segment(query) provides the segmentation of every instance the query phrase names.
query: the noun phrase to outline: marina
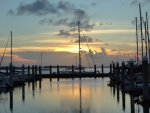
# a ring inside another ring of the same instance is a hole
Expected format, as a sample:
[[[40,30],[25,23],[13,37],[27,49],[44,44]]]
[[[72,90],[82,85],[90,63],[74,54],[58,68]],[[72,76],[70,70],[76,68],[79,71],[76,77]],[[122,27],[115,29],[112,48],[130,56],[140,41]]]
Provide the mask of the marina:
[[[9,26],[15,26],[16,31],[11,31],[8,40],[4,34],[8,29],[4,32],[1,27],[0,38],[1,43],[0,46],[0,55],[1,59],[0,64],[0,113],[150,113],[150,50],[149,27],[149,19],[147,10],[144,16],[142,13],[142,9],[150,7],[145,6],[150,3],[149,0],[140,3],[136,0],[126,2],[110,2],[112,6],[109,6],[108,0],[99,3],[96,1],[91,1],[87,4],[80,1],[76,2],[71,0],[69,1],[61,1],[51,2],[48,0],[35,0],[31,2],[19,0],[20,2],[14,2],[15,9],[7,9],[7,16],[14,16],[14,21],[12,18]],[[139,6],[139,20],[137,15],[133,21],[130,17],[138,12],[132,8]],[[117,8],[114,13],[113,11],[117,3],[122,9],[117,19],[113,14],[118,14],[119,10]],[[101,14],[96,14],[97,10],[93,11],[89,9],[97,7]],[[26,16],[34,15],[31,23]],[[107,12],[103,13],[104,9],[110,11],[109,18]],[[34,26],[37,19],[40,26]],[[107,22],[97,22],[103,18]],[[50,25],[48,27],[40,27],[44,24]],[[132,20],[131,25],[129,25],[128,19]],[[28,29],[21,31],[22,26]],[[104,2],[106,7],[99,7],[98,5],[102,6]],[[106,17],[111,19],[109,20],[114,22],[108,22]],[[18,24],[20,29],[16,25],[12,25],[12,23]],[[88,10],[93,15],[88,15]],[[22,20],[27,20],[30,24],[29,24]],[[130,12],[130,16],[125,14]],[[24,19],[19,17],[24,15]],[[92,16],[93,21],[89,20]],[[131,9],[126,12],[127,8]],[[114,16],[117,20],[113,20]],[[122,22],[118,18],[122,18]]]

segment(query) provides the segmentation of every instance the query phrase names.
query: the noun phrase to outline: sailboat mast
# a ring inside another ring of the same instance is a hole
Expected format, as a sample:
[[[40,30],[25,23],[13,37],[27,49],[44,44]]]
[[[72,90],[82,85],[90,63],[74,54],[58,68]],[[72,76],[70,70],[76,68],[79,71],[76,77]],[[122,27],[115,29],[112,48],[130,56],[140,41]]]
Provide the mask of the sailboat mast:
[[[12,30],[11,32],[11,66],[12,64]]]
[[[145,45],[146,47],[145,46],[146,52],[146,58],[147,56],[147,32],[146,21],[144,22],[145,30]]]
[[[13,72],[12,67],[12,30],[11,32],[11,56],[10,69],[10,79],[9,77],[10,81],[12,81],[12,76]]]
[[[135,18],[136,20],[136,37],[137,49],[137,67],[138,65],[138,35],[137,22],[137,17]]]
[[[78,31],[79,43],[79,68],[81,65],[81,59],[80,46],[80,21],[78,21]]]
[[[147,11],[146,13],[146,17],[147,29],[147,35],[148,43],[148,47],[149,59],[149,64],[150,62],[150,44],[149,33],[148,20]]]
[[[142,60],[143,58],[143,40],[142,27],[142,21],[141,10],[141,6],[139,2],[139,4],[140,16],[140,22],[141,34],[141,42],[142,54]]]

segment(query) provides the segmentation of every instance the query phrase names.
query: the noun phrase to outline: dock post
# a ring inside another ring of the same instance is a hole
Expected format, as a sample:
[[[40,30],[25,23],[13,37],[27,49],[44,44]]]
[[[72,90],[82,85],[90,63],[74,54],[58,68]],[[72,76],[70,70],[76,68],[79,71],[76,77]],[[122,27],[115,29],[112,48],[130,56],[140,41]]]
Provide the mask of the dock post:
[[[113,80],[117,81],[116,80],[115,73],[115,63],[113,61]]]
[[[104,69],[103,63],[101,69],[102,67],[102,77],[104,73],[104,71],[103,67]]]
[[[132,91],[134,88],[134,62],[131,58],[130,63],[130,90]]]
[[[37,77],[37,64],[35,67],[35,74]]]
[[[49,68],[50,74],[50,83],[52,80],[51,76],[52,72],[52,66],[50,64]]]
[[[59,69],[59,65],[57,65],[57,81],[59,81],[59,73],[60,75]]]
[[[115,63],[113,63],[113,76],[115,76]]]
[[[8,66],[6,66],[6,73],[8,76]]]
[[[57,65],[57,72],[58,76],[60,73],[59,69],[59,65]]]
[[[13,71],[13,64],[11,63],[10,62],[9,69],[10,81],[12,81]]]
[[[143,82],[143,100],[147,100],[150,101],[149,92],[149,84],[148,86],[149,80],[148,67],[148,59],[145,55],[145,58],[144,56],[142,61],[143,67],[143,75],[144,73]]]
[[[22,68],[22,76],[24,80],[25,72],[25,67],[23,63]]]
[[[52,73],[52,66],[50,64],[50,76]]]
[[[42,78],[42,69],[40,65],[39,67],[39,76],[41,80]]]
[[[72,75],[74,72],[74,65],[72,65]]]
[[[122,86],[126,85],[125,84],[125,63],[126,62],[122,61]]]
[[[96,65],[94,65],[94,73],[96,76]]]
[[[81,74],[81,65],[79,65],[79,74]],[[80,77],[81,77],[81,76],[80,75]]]
[[[30,75],[30,66],[28,64],[28,75]]]
[[[34,65],[32,65],[32,75],[35,81],[34,69]]]
[[[117,82],[120,82],[119,73],[119,62],[116,63],[117,73]]]
[[[112,76],[112,64],[110,62],[110,76]]]
[[[25,73],[25,67],[23,63],[22,68],[22,75],[26,74]]]
[[[72,79],[74,79],[74,65],[72,65]]]

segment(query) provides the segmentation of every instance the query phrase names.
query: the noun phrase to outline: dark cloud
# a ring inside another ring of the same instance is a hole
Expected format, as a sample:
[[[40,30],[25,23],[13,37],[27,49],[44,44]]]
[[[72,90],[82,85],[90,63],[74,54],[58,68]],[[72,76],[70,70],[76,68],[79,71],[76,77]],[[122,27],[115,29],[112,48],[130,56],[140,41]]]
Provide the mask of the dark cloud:
[[[101,47],[101,52],[98,52],[95,50],[92,51],[90,48],[89,53],[89,55],[92,54],[93,58],[99,58],[105,56],[107,56],[107,51],[106,53],[105,48]]]
[[[27,14],[25,15],[30,15],[32,14],[40,16],[38,15],[44,15],[52,13],[53,14],[58,13],[58,11],[54,4],[53,4],[47,0],[38,0],[34,1],[35,2],[29,4],[21,3],[19,5],[16,12],[14,13],[10,13],[15,11],[12,10],[11,8],[8,12],[8,14],[22,15]]]
[[[95,23],[92,23],[91,25],[88,13],[85,10],[77,8],[72,3],[68,2],[60,1],[54,4],[47,0],[35,0],[35,1],[29,4],[23,3],[23,2],[19,4],[18,8],[16,10],[10,9],[8,12],[8,14],[19,16],[20,15],[34,15],[39,16],[51,14],[53,14],[53,16],[53,17],[43,19],[39,21],[39,24],[53,25],[57,26],[62,25],[67,26],[64,28],[68,27],[70,29],[67,33],[61,30],[60,31],[59,35],[67,35],[72,34],[69,32],[76,31],[77,29],[78,22],[79,20],[81,24],[80,25],[81,31],[85,30],[86,31],[90,31],[95,25]],[[63,18],[59,18],[58,16],[61,16],[61,14]],[[63,17],[65,14],[65,18]]]
[[[85,42],[92,43],[93,41],[94,40],[90,37],[86,36],[82,37],[80,37],[80,38],[80,42],[84,43]],[[73,43],[78,43],[79,41],[79,40],[77,40]]]
[[[75,19],[76,20],[80,20],[81,21],[86,18],[88,18],[88,17],[87,13],[83,10],[79,9],[74,9],[74,13],[73,11]]]
[[[14,12],[11,8],[7,13],[7,14],[14,15]]]
[[[41,24],[44,24],[51,25],[49,24],[54,25],[58,25],[56,26],[63,25],[67,25],[68,23],[67,24],[68,18],[64,18],[66,19],[61,19],[57,21],[55,21],[52,19],[44,19],[38,22]]]
[[[143,0],[142,2],[137,0],[133,0],[130,5],[133,6],[134,5],[138,5],[140,2],[142,5],[150,3],[150,0]]]
[[[93,6],[96,6],[96,3],[94,2],[90,4]]]
[[[45,24],[49,25],[53,23],[53,19],[44,19],[38,22],[41,24]]]
[[[61,29],[57,35],[64,37],[67,37],[65,38],[70,37],[77,37],[79,35],[77,33],[73,33],[69,31],[62,30]]]
[[[81,23],[81,28],[86,31],[89,31],[94,28],[95,24],[95,23],[90,24],[90,23],[89,19],[86,20]]]
[[[65,2],[62,1],[58,2],[58,7],[57,5],[58,9],[60,9],[64,11],[69,12],[73,10],[75,6],[71,3],[69,2]]]
[[[133,0],[135,1],[132,1],[130,5],[137,5],[138,4],[138,0]]]

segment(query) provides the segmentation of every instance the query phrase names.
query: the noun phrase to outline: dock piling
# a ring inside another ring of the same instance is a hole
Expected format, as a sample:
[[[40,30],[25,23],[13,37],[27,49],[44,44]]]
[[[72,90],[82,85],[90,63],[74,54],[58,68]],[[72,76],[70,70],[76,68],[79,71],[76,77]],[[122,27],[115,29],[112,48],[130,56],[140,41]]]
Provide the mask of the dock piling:
[[[37,66],[35,66],[35,74],[37,77]]]
[[[32,75],[35,80],[34,69],[34,65],[32,65]]]
[[[115,76],[115,63],[113,63],[113,79]]]
[[[117,79],[116,77],[118,83],[119,81],[120,83],[119,73],[120,69],[119,68],[119,62],[116,63],[117,75]]]
[[[42,76],[41,78],[42,73],[42,69],[40,65],[39,67],[39,76],[41,80]]]
[[[112,75],[112,64],[110,64],[110,75]]]
[[[143,82],[143,98],[145,99],[149,99],[150,101],[149,94],[149,84],[148,86],[149,80],[148,67],[148,58],[146,56],[142,58],[144,59],[142,60],[143,64],[143,75],[144,73]]]
[[[28,64],[28,75],[30,75],[30,66]]]
[[[96,69],[96,65],[94,65],[94,72],[95,76],[97,72]]]
[[[125,84],[125,63],[126,62],[122,61],[122,86],[126,85]]]
[[[104,68],[103,63],[101,68],[102,70],[102,75],[104,73],[104,69],[102,68]]]
[[[6,66],[6,73],[8,76],[8,66]]]
[[[132,91],[134,88],[134,62],[132,58],[130,61],[130,90]]]

